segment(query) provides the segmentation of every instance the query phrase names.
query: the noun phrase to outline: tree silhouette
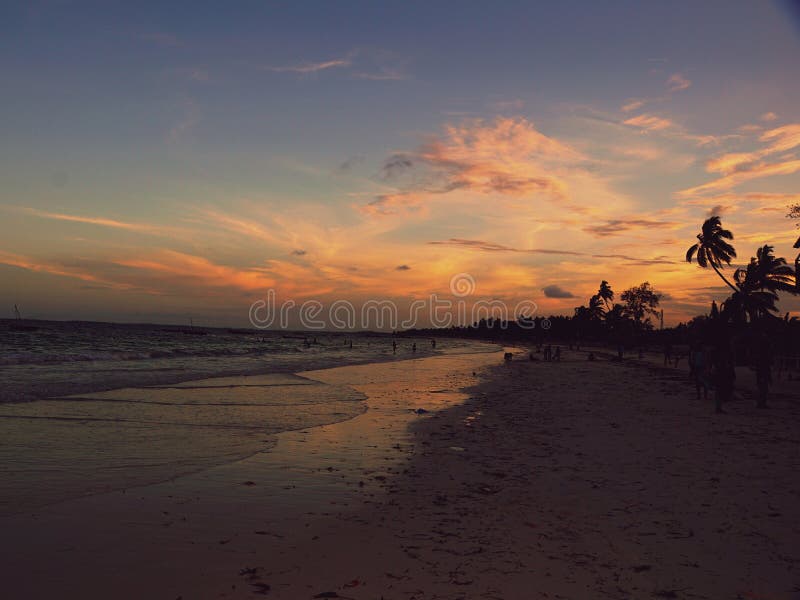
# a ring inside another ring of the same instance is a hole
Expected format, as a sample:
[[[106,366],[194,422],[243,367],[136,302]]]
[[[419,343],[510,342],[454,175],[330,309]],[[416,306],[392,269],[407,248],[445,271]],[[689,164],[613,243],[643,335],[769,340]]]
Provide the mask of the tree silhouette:
[[[766,245],[758,248],[756,257],[751,258],[750,262],[745,269],[737,269],[733,276],[739,288],[746,291],[755,290],[769,291],[775,293],[781,291],[796,294],[795,275],[793,270],[782,257],[774,257],[772,245]]]
[[[651,287],[650,282],[645,282],[637,286],[631,287],[623,292],[620,297],[623,302],[623,313],[634,321],[641,327],[648,329],[651,327],[650,316],[656,316],[658,312],[657,308],[660,302],[661,294]]]
[[[596,294],[591,297],[589,301],[588,312],[588,317],[592,320],[596,320],[598,321],[602,319],[604,315],[604,306],[601,299],[600,294]]]
[[[697,235],[698,242],[691,246],[686,253],[686,260],[691,263],[696,254],[696,261],[703,269],[710,265],[724,282],[735,292],[740,291],[725,278],[720,269],[724,264],[730,264],[731,260],[736,257],[736,250],[725,240],[733,240],[733,234],[728,230],[722,228],[719,216],[712,216],[703,223],[701,233]]]
[[[614,301],[614,293],[610,285],[607,280],[602,280],[597,294],[604,304],[607,310],[609,308],[609,304]]]

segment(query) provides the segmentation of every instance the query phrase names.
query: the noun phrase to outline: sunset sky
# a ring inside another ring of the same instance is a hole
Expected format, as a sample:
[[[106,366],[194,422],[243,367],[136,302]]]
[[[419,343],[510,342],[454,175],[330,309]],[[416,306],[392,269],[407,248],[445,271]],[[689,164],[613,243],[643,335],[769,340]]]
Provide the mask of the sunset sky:
[[[798,232],[786,209],[800,198],[800,12],[794,2],[704,2],[405,2],[261,2],[184,4],[33,2],[0,8],[2,87],[0,98],[0,316],[11,317],[16,302],[28,317],[169,322],[244,326],[249,304],[272,288],[284,299],[393,299],[403,302],[448,290],[452,275],[469,272],[476,280],[475,298],[536,301],[540,313],[570,314],[607,278],[617,292],[647,279],[663,293],[667,324],[687,318],[727,295],[714,273],[683,261],[705,217],[717,213],[733,234],[741,263],[767,242],[793,263]]]

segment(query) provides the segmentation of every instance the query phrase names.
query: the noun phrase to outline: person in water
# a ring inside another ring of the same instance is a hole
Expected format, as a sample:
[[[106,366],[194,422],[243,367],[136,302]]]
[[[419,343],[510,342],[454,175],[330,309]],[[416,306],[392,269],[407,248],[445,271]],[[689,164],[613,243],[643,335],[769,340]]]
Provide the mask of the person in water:
[[[412,346],[412,353],[416,353],[417,349],[417,347],[416,343],[413,343]]]
[[[396,340],[393,340],[392,343],[393,350],[393,354],[396,354],[397,347],[397,343]]]
[[[431,345],[432,349],[435,349],[436,347],[436,341],[435,339],[431,339]]]

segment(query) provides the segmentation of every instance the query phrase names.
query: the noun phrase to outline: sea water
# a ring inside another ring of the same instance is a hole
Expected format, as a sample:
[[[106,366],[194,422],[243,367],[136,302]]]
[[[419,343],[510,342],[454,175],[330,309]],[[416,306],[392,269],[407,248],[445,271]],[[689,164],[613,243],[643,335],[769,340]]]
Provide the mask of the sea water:
[[[364,395],[344,385],[324,383],[296,375],[300,371],[434,354],[434,350],[422,340],[399,339],[396,355],[389,335],[311,334],[259,332],[95,323],[25,322],[0,322],[0,515],[16,513],[71,498],[163,481],[271,449],[276,433],[347,420],[365,411]],[[471,352],[478,344],[450,340],[442,346],[448,352]],[[420,351],[410,352],[414,340]]]

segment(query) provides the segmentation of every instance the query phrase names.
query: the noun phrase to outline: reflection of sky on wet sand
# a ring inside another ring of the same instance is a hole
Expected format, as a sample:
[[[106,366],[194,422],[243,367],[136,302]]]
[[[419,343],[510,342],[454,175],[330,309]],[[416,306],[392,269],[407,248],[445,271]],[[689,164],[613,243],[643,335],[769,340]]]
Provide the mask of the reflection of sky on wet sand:
[[[384,481],[401,469],[413,450],[409,425],[427,415],[414,413],[416,409],[434,412],[464,401],[467,396],[462,390],[476,383],[479,371],[502,360],[502,353],[492,351],[475,354],[453,354],[387,363],[381,363],[305,372],[301,376],[336,387],[346,386],[366,396],[367,411],[353,419],[325,426],[278,434],[275,449],[195,476],[210,481],[219,478],[239,480],[256,482],[247,496],[257,503],[268,502],[281,512],[288,506],[316,510],[332,501],[348,503],[361,494],[375,494]],[[220,494],[219,500],[225,500],[231,489],[221,487],[218,482],[204,490],[206,494]],[[176,481],[176,485],[196,486],[195,477]]]
[[[243,480],[265,480],[271,489],[299,487],[315,497],[341,482],[345,472],[365,474],[364,487],[379,480],[390,463],[408,455],[406,424],[419,417],[412,409],[431,411],[462,401],[465,395],[457,390],[475,381],[471,372],[495,360],[495,353],[471,354],[466,352],[494,348],[486,345],[444,344],[443,356],[307,372],[301,375],[281,374],[216,378],[160,387],[132,387],[27,403],[0,404],[0,431],[5,442],[0,450],[3,465],[0,510],[8,514],[81,496],[152,484],[262,453],[254,472],[242,473]],[[367,396],[368,413],[334,428],[316,426],[345,421],[364,411]]]
[[[286,374],[204,380],[166,388],[129,388],[26,403],[0,404],[0,433],[4,442],[0,454],[3,476],[0,486],[0,512],[12,512],[83,495],[150,484],[242,458],[268,449],[274,444],[269,434],[348,419],[362,412],[364,396],[345,386],[330,385]]]

